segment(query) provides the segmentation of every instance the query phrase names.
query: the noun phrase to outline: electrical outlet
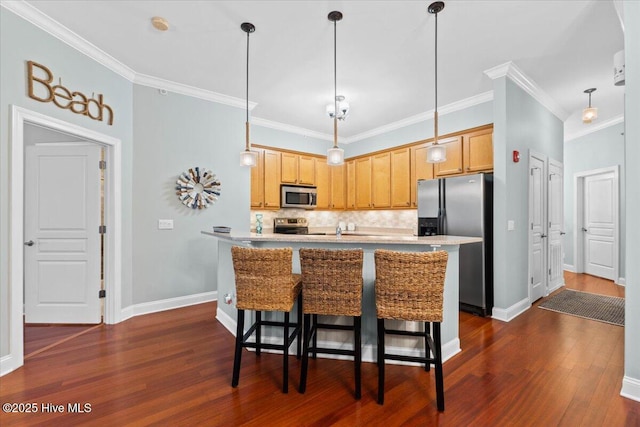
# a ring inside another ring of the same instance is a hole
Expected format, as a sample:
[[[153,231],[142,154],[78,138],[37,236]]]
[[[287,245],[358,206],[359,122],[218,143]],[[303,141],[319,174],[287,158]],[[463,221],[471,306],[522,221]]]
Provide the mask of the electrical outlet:
[[[170,230],[174,228],[172,219],[159,219],[158,222],[158,229],[161,230]]]
[[[513,220],[508,220],[507,226],[507,230],[510,231],[514,231],[515,229],[515,221]]]

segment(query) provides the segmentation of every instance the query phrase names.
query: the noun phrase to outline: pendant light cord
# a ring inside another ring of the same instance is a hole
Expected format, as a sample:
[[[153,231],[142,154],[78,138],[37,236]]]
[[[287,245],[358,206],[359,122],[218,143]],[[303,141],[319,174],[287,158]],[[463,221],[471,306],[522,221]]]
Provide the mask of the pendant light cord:
[[[438,145],[438,65],[438,44],[437,40],[438,34],[438,14],[436,11],[435,16],[435,98],[434,121],[434,145]]]
[[[247,31],[247,43],[246,66],[246,151],[249,151],[250,142],[249,129],[249,36],[251,32]]]
[[[334,143],[333,148],[338,148],[337,139],[337,120],[338,112],[337,89],[337,22],[338,21],[334,20],[334,77]]]

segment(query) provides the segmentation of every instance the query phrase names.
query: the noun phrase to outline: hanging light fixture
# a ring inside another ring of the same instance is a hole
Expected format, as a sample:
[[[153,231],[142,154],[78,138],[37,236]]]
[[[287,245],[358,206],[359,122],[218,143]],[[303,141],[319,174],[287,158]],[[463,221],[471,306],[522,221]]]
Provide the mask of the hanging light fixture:
[[[240,155],[240,165],[243,166],[253,167],[257,165],[258,152],[251,151],[250,134],[249,111],[249,34],[255,32],[255,26],[250,23],[246,22],[241,24],[241,29],[247,33],[247,49],[246,72],[246,121],[245,125],[246,131],[246,141],[245,150]]]
[[[584,93],[587,93],[589,96],[589,102],[588,107],[583,110],[582,119],[583,123],[587,124],[593,122],[591,121],[597,118],[597,108],[591,106],[591,96],[592,92],[596,91],[596,88],[585,89]]]
[[[334,139],[333,147],[328,150],[327,155],[327,163],[330,165],[340,165],[344,164],[344,150],[338,147],[338,114],[333,114],[334,130],[333,140]],[[328,19],[334,23],[334,107],[333,112],[339,111],[338,97],[337,92],[337,57],[336,53],[337,49],[337,37],[336,35],[337,21],[341,21],[343,16],[341,12],[337,11],[333,11],[328,14]]]
[[[336,100],[338,104],[338,112],[337,116],[338,120],[345,120],[349,113],[350,107],[348,103],[343,95],[337,95]],[[333,103],[326,106],[326,113],[330,118],[334,118],[335,112],[335,106]]]
[[[446,161],[446,150],[445,146],[438,144],[438,107],[437,98],[438,86],[437,73],[438,69],[437,64],[437,31],[438,13],[444,9],[445,5],[442,1],[431,3],[428,8],[428,12],[435,15],[435,98],[434,121],[434,143],[427,148],[427,162],[432,163],[441,163]]]

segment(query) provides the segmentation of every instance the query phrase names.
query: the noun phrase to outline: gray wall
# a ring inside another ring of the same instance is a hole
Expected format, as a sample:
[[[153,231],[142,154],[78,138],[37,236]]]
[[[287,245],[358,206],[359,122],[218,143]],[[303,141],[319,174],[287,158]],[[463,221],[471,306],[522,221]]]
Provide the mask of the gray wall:
[[[133,230],[133,304],[141,303],[217,290],[216,276],[217,246],[214,239],[201,234],[201,230],[209,230],[215,225],[231,226],[235,230],[249,231],[250,169],[239,167],[239,155],[244,147],[244,110],[174,93],[162,96],[156,88],[134,85],[134,121],[133,222],[136,226]],[[216,203],[205,209],[191,209],[182,204],[176,195],[175,184],[178,175],[192,167],[210,169],[221,182],[221,195]],[[174,230],[158,230],[158,219],[173,219]]]
[[[132,84],[79,52],[1,7],[0,8],[0,124],[0,201],[0,357],[9,354],[10,329],[9,290],[9,217],[10,163],[9,153],[10,113],[11,105],[19,106],[117,138],[122,141],[122,195],[123,244],[122,273],[122,303],[124,308],[132,303],[131,204],[132,172]],[[113,126],[59,108],[52,103],[42,103],[27,97],[26,64],[30,60],[45,65],[53,72],[55,80],[60,76],[64,85],[70,89],[88,94],[94,92],[104,94],[104,102],[113,108],[115,116]]]
[[[494,80],[494,272],[494,307],[505,310],[528,297],[528,151],[532,150],[561,162],[563,161],[563,122],[507,77],[502,77]],[[521,160],[518,164],[511,161],[512,150],[518,150],[521,154]],[[515,220],[515,230],[507,231],[507,220]]]
[[[620,204],[620,230],[619,253],[620,266],[619,277],[625,277],[626,218],[625,205],[625,182],[623,178],[625,174],[624,124],[621,123],[566,142],[564,150],[564,210],[565,223],[564,228],[566,233],[563,244],[565,256],[564,263],[569,266],[575,267],[575,250],[574,246],[575,226],[574,222],[575,208],[574,203],[575,181],[574,174],[581,172],[620,165],[620,192],[619,196]]]
[[[624,1],[625,31],[626,82],[625,95],[625,128],[626,161],[628,165],[640,165],[640,24],[640,2]],[[625,376],[636,383],[634,388],[636,400],[640,400],[640,341],[637,334],[640,329],[640,261],[640,227],[629,227],[627,231],[626,273],[625,340]],[[637,218],[640,211],[640,167],[629,167],[626,172],[626,206],[627,218]]]

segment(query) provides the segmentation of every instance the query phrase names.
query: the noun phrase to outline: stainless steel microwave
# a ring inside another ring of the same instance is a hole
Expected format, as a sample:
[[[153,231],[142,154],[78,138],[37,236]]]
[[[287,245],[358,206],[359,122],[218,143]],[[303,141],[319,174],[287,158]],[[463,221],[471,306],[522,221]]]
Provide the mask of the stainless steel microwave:
[[[281,185],[281,201],[280,208],[290,208],[313,209],[316,207],[317,201],[317,187],[303,186]]]

